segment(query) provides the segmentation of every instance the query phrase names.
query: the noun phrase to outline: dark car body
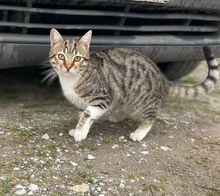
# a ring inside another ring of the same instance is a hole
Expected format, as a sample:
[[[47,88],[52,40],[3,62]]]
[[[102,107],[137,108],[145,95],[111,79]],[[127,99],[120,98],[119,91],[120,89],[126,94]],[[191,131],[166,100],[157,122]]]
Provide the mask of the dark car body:
[[[51,28],[56,28],[61,34],[71,38],[72,37],[83,35],[88,30],[93,30],[93,35],[91,49],[96,50],[106,47],[119,46],[131,47],[143,53],[157,63],[163,71],[173,69],[174,73],[183,67],[184,69],[192,70],[197,61],[204,59],[202,49],[202,45],[210,45],[216,56],[220,56],[220,0],[144,0],[140,1],[136,0],[109,0],[92,0],[88,1],[78,0],[61,0],[57,1],[47,0],[0,0],[0,62],[0,68],[6,68],[22,66],[36,65],[40,64],[47,59],[49,48],[49,33]],[[186,74],[181,71],[180,76]],[[185,64],[185,61],[194,63],[189,63]]]

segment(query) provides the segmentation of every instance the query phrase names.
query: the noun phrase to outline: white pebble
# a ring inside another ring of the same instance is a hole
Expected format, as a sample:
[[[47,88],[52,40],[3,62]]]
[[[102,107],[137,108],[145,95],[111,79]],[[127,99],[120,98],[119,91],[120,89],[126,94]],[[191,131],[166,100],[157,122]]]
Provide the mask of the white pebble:
[[[17,167],[16,167],[12,169],[14,170],[12,171],[19,171],[21,169]]]
[[[19,184],[14,187],[17,189],[21,189],[25,188],[21,185]]]
[[[42,139],[49,140],[50,138],[50,137],[47,133],[45,134],[40,138]]]
[[[101,187],[97,187],[96,189],[99,193],[102,189]]]
[[[173,150],[169,147],[165,146],[160,146],[161,149],[165,151],[171,151]]]
[[[141,151],[140,153],[144,154],[145,155],[149,153],[149,151]]]
[[[82,184],[73,186],[74,187],[70,187],[69,189],[74,191],[78,193],[81,192],[79,193],[84,193],[89,192],[90,188],[91,187],[87,184],[83,183]]]
[[[31,191],[26,194],[28,195],[33,195],[33,191]]]
[[[16,191],[15,194],[16,195],[23,195],[27,194],[27,191],[24,189],[20,189]]]
[[[29,190],[34,192],[38,190],[39,190],[39,189],[38,185],[34,184],[30,184],[28,188]]]
[[[114,144],[112,147],[112,149],[115,149],[119,147],[117,144]]]
[[[123,189],[125,188],[125,184],[124,183],[120,183],[119,187]]]
[[[99,182],[100,187],[101,186],[104,186],[105,184],[101,182]]]
[[[142,146],[146,148],[147,146],[147,144],[146,143],[142,143]]]
[[[90,153],[87,157],[88,160],[94,160],[96,158],[92,155]]]
[[[75,167],[75,166],[79,165],[77,163],[70,161],[70,164]]]

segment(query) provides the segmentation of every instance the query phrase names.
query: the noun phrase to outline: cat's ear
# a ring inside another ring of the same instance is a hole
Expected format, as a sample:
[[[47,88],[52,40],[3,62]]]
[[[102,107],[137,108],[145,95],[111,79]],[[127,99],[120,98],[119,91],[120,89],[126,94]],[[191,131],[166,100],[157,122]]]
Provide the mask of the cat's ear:
[[[89,30],[87,33],[80,38],[79,43],[83,45],[87,50],[90,48],[90,44],[92,35],[92,30]]]
[[[51,28],[50,35],[50,43],[51,47],[52,47],[57,44],[63,41],[63,38],[57,30],[53,28],[52,30]]]

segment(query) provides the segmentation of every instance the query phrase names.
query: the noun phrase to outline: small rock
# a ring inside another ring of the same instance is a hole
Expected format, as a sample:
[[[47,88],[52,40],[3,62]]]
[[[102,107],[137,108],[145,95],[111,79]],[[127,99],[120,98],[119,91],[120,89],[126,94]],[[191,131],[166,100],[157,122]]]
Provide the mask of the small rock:
[[[96,189],[99,193],[102,189],[101,187],[97,187]]]
[[[121,136],[120,135],[119,140],[121,140],[121,141],[125,139],[125,136]]]
[[[88,184],[82,183],[83,184],[72,186],[74,187],[70,187],[71,190],[78,193],[84,193],[89,192],[90,188]]]
[[[125,184],[124,183],[120,183],[119,187],[123,189],[125,188]]]
[[[31,191],[26,194],[28,195],[33,195],[33,191]]]
[[[142,143],[142,145],[145,149],[147,146],[147,144],[146,143]]]
[[[97,183],[98,181],[98,179],[94,178],[93,179],[93,183]]]
[[[127,157],[131,156],[128,152],[126,155]]]
[[[112,149],[115,149],[119,147],[117,144],[114,144],[112,147]]]
[[[59,180],[59,178],[55,176],[53,176],[53,179],[58,180]]]
[[[48,188],[44,187],[42,188],[41,189],[42,192],[46,192]]]
[[[99,182],[100,187],[101,186],[104,186],[105,184],[101,182]]]
[[[149,151],[141,151],[140,153],[144,154],[145,155],[149,153]]]
[[[0,176],[0,180],[6,180],[8,178],[5,176]]]
[[[45,134],[40,138],[42,139],[49,140],[50,138],[50,137],[47,133]]]
[[[16,195],[23,195],[27,194],[27,191],[24,189],[20,189],[16,191],[15,194]]]
[[[16,167],[12,169],[14,170],[12,171],[19,171],[21,169],[17,167]]]
[[[70,161],[70,164],[75,167],[75,166],[79,165],[77,163]]]
[[[59,136],[62,137],[63,135],[63,133],[60,133]]]
[[[17,189],[23,189],[25,188],[21,185],[19,184],[14,187]]]
[[[34,192],[39,190],[39,189],[38,185],[34,184],[30,184],[28,188],[29,190]]]
[[[93,186],[90,188],[91,192],[92,192],[96,191],[96,187]]]
[[[62,161],[66,161],[68,159],[65,157],[60,157],[61,162]]]
[[[94,160],[96,158],[92,155],[90,153],[87,157],[88,160]]]
[[[169,147],[165,146],[160,146],[161,149],[165,151],[171,151],[173,150]]]

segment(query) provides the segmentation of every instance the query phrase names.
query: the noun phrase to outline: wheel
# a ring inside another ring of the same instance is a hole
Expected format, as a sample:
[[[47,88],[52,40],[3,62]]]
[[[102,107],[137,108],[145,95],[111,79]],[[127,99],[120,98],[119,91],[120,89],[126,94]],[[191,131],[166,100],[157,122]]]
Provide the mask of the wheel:
[[[202,61],[182,61],[182,62],[164,63],[158,64],[158,66],[167,78],[172,81],[177,80],[178,80],[182,77],[185,76],[194,70],[201,62]]]

